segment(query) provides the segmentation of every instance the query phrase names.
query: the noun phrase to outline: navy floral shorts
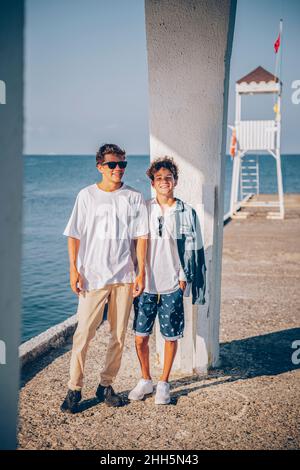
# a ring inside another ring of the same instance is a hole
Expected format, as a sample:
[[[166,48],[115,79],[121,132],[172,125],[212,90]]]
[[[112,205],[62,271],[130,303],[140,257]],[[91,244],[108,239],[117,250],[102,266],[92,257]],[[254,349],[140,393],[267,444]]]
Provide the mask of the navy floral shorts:
[[[160,331],[164,339],[173,341],[183,337],[184,323],[183,294],[182,289],[178,288],[177,290],[169,294],[152,294],[144,292],[138,297],[134,299],[134,310],[135,314],[133,326],[133,329],[138,336],[147,336],[151,334],[153,330],[153,327],[157,314],[159,319],[160,327]]]

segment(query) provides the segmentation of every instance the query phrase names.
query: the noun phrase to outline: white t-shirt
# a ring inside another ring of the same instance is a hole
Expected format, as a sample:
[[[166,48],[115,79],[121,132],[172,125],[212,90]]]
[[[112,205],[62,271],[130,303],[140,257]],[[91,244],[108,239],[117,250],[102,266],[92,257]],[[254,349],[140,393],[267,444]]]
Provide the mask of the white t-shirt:
[[[132,240],[148,234],[148,220],[145,202],[141,193],[123,183],[122,187],[115,191],[110,192],[102,191],[95,183],[81,190],[78,195],[70,218],[63,234],[81,240],[77,260],[77,268],[83,278],[85,290],[99,289],[109,284],[134,282],[135,270],[132,255]]]
[[[146,269],[145,292],[152,293],[159,293],[161,294],[173,292],[179,288],[179,280],[186,281],[186,278],[180,262],[177,245],[177,240],[173,237],[176,232],[175,227],[175,214],[176,202],[173,206],[163,211],[155,198],[146,201],[149,221],[149,233]],[[159,234],[159,217],[164,217],[161,221],[161,237]]]

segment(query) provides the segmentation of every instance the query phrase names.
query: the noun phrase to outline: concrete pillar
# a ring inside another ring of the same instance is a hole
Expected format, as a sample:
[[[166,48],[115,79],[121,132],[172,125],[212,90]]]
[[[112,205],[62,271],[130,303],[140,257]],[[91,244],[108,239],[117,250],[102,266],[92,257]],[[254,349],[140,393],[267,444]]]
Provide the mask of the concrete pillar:
[[[1,158],[0,181],[0,257],[1,261],[0,282],[1,287],[0,304],[0,449],[14,449],[16,445],[17,406],[19,379],[18,349],[20,338],[20,283],[22,182],[23,98],[23,29],[24,23],[23,0],[0,0],[0,77],[1,85],[0,108],[0,144]]]
[[[205,374],[209,366],[217,366],[219,354],[219,326],[221,266],[223,223],[223,202],[225,167],[227,108],[230,60],[235,18],[236,0],[145,0],[147,44],[149,77],[150,143],[151,159],[165,155],[173,156],[180,168],[179,183],[175,194],[192,205],[197,211],[202,224],[202,234],[204,239],[208,272],[208,284],[207,303],[203,306],[192,306],[190,298],[185,301],[185,316],[186,320],[185,337],[181,340],[175,364],[175,368],[184,373],[190,373],[194,370]],[[157,335],[157,352],[161,363],[163,356],[161,336]]]

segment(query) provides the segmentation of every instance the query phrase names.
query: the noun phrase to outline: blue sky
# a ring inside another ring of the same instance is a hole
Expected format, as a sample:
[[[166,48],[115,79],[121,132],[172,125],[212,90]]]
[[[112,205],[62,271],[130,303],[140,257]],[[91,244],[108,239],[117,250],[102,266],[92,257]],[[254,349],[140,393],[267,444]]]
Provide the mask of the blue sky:
[[[149,149],[147,66],[145,29],[143,0],[26,0],[25,65],[25,153],[93,154],[99,144],[105,141],[112,141],[124,146],[130,154],[147,154]],[[300,79],[300,1],[294,0],[238,0],[238,5],[231,68],[228,122],[234,123],[234,82],[259,65],[274,73],[275,57],[272,46],[278,34],[279,18],[284,20],[283,30],[281,78],[283,82],[282,131],[282,153],[300,153],[300,106],[292,103],[292,82]],[[247,118],[273,118],[273,100],[269,98],[248,97],[247,106]]]

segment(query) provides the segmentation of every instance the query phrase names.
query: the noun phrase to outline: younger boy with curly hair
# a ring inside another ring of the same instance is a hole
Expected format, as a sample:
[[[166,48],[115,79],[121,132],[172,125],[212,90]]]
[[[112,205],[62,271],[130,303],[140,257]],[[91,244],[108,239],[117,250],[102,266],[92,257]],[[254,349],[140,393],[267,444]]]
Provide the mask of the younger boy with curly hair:
[[[152,333],[155,320],[158,314],[161,334],[165,341],[164,360],[163,372],[156,387],[155,404],[170,404],[170,394],[169,377],[177,349],[178,339],[183,338],[184,321],[183,294],[188,295],[191,288],[193,304],[205,304],[205,267],[204,252],[198,218],[194,209],[179,199],[175,198],[174,191],[178,181],[178,167],[172,158],[166,157],[154,160],[147,172],[157,196],[146,202],[149,221],[149,230],[148,249],[146,261],[146,275],[144,292],[134,300],[135,317],[133,327],[135,331],[135,345],[141,368],[142,377],[129,395],[129,400],[142,400],[144,396],[153,393],[153,384],[150,372],[148,337]]]

